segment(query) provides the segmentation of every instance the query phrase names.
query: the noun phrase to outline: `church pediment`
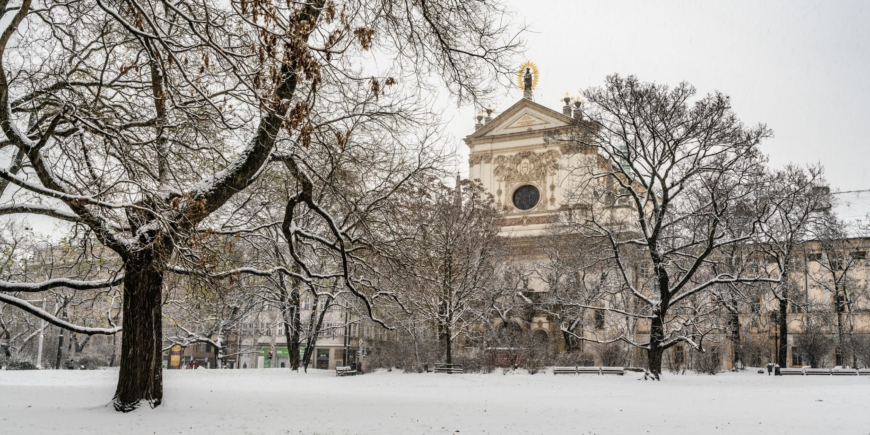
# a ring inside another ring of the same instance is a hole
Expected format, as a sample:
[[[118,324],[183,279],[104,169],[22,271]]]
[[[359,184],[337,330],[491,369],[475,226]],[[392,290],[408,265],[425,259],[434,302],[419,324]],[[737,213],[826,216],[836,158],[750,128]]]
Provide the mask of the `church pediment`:
[[[569,125],[573,119],[560,113],[528,100],[521,100],[503,113],[493,119],[485,126],[470,136],[471,140],[486,137],[499,136],[532,131],[557,128]]]

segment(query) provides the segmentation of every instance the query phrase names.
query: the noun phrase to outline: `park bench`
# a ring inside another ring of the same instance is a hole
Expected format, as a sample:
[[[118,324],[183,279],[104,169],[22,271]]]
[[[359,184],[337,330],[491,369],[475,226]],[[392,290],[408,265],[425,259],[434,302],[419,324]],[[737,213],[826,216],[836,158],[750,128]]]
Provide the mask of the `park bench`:
[[[614,375],[624,375],[625,372],[624,367],[601,367],[601,375],[613,374]]]
[[[337,366],[336,369],[336,376],[352,376],[357,374],[357,371],[351,366]]]
[[[803,368],[782,368],[781,367],[780,372],[782,376],[788,376],[792,375],[803,376],[805,375],[804,370]]]
[[[852,369],[836,369],[832,370],[832,375],[837,376],[857,376],[859,375],[858,370]]]
[[[561,374],[588,374],[603,375],[607,374],[624,375],[625,371],[623,367],[581,367],[554,367],[553,371],[554,375]]]
[[[807,376],[830,376],[833,370],[829,369],[819,368],[806,368],[805,371]]]
[[[858,375],[861,376],[870,376],[870,368],[865,368],[863,369],[859,369],[858,371]]]
[[[439,363],[435,365],[434,373],[461,374],[463,373],[463,366],[459,364],[453,364]]]

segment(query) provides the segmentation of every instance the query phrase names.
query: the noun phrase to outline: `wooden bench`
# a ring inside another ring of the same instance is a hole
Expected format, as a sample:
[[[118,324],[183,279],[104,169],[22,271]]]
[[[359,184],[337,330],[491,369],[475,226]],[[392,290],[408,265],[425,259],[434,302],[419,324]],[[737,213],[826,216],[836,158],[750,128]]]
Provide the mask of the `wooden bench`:
[[[563,374],[572,374],[572,375],[577,373],[577,367],[554,367],[553,369],[553,373],[554,375]]]
[[[852,369],[834,369],[831,374],[835,376],[857,376],[859,375],[858,370]]]
[[[615,375],[619,375],[621,376],[625,374],[625,372],[624,367],[601,367],[601,374],[604,375],[609,375],[607,374]]]
[[[792,376],[790,375],[804,376],[805,374],[804,369],[802,368],[781,368],[779,373],[783,376]]]
[[[859,376],[870,376],[870,368],[863,368],[865,369],[861,369],[857,370]]]
[[[453,364],[439,363],[435,364],[434,373],[463,374],[463,366],[459,364]]]
[[[353,367],[349,366],[337,366],[336,369],[336,376],[352,376],[357,374],[357,372]]]
[[[587,374],[604,375],[609,374],[620,375],[624,375],[625,371],[624,367],[578,367],[554,367],[553,371],[554,375],[561,374]]]
[[[804,370],[807,376],[829,376],[833,373],[831,369],[817,368],[809,368]]]

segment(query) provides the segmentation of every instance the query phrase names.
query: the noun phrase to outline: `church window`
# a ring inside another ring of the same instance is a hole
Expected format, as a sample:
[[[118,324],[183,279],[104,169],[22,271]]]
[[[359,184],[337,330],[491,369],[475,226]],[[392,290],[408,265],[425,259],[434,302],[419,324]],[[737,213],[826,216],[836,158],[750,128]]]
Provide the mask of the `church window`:
[[[521,210],[528,210],[534,207],[538,204],[540,197],[540,192],[535,186],[529,185],[524,185],[514,191],[512,199],[515,207]]]

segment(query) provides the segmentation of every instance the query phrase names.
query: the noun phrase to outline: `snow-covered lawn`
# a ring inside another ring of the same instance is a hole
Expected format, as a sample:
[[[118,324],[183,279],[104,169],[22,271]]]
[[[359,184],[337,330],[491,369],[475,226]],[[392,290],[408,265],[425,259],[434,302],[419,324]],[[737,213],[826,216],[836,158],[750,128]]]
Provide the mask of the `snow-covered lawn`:
[[[870,377],[770,377],[752,371],[736,374],[666,376],[663,382],[641,381],[637,373],[620,376],[581,376],[513,373],[480,375],[404,374],[396,371],[337,378],[331,372],[314,370],[305,375],[283,369],[219,370],[165,371],[165,403],[157,409],[143,408],[123,416],[106,406],[114,390],[117,371],[0,371],[0,434],[292,434],[624,434],[827,434],[870,434]]]

